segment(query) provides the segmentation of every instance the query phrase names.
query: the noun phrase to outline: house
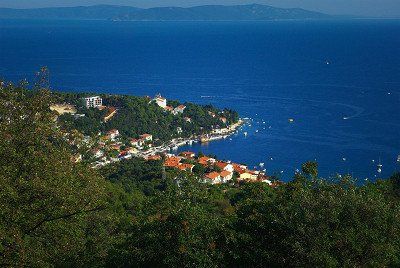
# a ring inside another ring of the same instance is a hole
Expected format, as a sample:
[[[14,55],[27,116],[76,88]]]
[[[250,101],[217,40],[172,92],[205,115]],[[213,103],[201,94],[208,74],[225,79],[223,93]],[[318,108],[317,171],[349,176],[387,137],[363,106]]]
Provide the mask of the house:
[[[247,167],[248,166],[235,163],[232,163],[235,173],[236,172],[240,174],[244,173],[245,171],[246,173],[247,168]]]
[[[214,113],[210,111],[208,111],[208,114],[214,118],[216,116],[215,113]]]
[[[99,149],[93,149],[91,152],[95,158],[99,158],[103,156],[104,154],[104,152]]]
[[[169,112],[173,112],[174,110],[174,108],[170,106],[166,106],[165,108],[164,106],[164,110]]]
[[[113,129],[109,131],[108,130],[107,135],[112,140],[116,140],[114,139],[120,135],[120,134],[118,130],[117,129]]]
[[[225,170],[224,170],[220,173],[221,181],[224,183],[231,180],[233,176],[233,173]]]
[[[115,143],[110,145],[110,149],[119,151],[121,148],[121,144]]]
[[[227,123],[227,118],[223,117],[218,118],[225,124]]]
[[[191,118],[189,117],[184,117],[184,120],[189,123],[191,123]]]
[[[204,179],[206,183],[207,182],[208,182],[212,184],[217,184],[221,183],[221,177],[219,173],[217,172],[213,172],[206,174]]]
[[[180,134],[183,132],[182,128],[181,127],[177,127],[177,133]]]
[[[167,100],[160,95],[162,94],[157,94],[159,95],[156,95],[154,99],[152,100],[156,102],[156,104],[162,108],[165,108],[167,105]]]
[[[179,169],[183,171],[187,171],[192,172],[194,167],[194,165],[192,164],[182,163],[184,164],[180,164],[178,165],[178,169]]]
[[[218,163],[214,164],[222,170],[228,171],[232,173],[233,173],[234,169],[233,165],[228,163],[222,162],[216,162]]]
[[[240,180],[248,180],[253,181],[257,180],[258,176],[259,175],[252,171],[248,171],[248,170],[246,171],[241,174],[240,175]]]
[[[265,175],[259,175],[258,178],[259,181],[266,183],[269,185],[272,185],[272,181],[269,179],[271,178]]]
[[[169,157],[165,160],[164,165],[166,167],[178,167],[180,163],[181,159],[180,157],[172,156],[170,157]]]
[[[141,136],[140,134],[140,139],[144,141],[145,142],[150,142],[154,139],[153,138],[151,134],[142,134]]]
[[[180,105],[176,107],[173,111],[174,114],[178,114],[181,113],[181,115],[184,111],[186,107],[185,105]]]
[[[139,152],[138,149],[131,147],[127,147],[126,150],[129,154],[137,154]]]
[[[214,158],[206,157],[208,156],[203,156],[198,158],[198,163],[204,166],[207,166],[211,164],[215,163],[216,160]]]
[[[193,158],[195,157],[195,153],[194,152],[186,151],[185,152],[181,152],[180,155],[181,156],[185,158]]]
[[[115,107],[110,107],[109,106],[108,111],[106,115],[103,119],[104,122],[107,122],[116,114],[117,110]]]
[[[142,146],[143,142],[142,140],[136,139],[130,139],[130,144],[133,146],[138,147]]]
[[[87,97],[83,98],[83,101],[86,108],[94,108],[101,107],[102,105],[102,98],[99,96],[94,96],[90,97]]]
[[[161,156],[159,155],[153,155],[149,156],[145,159],[148,161],[154,161],[161,160]]]

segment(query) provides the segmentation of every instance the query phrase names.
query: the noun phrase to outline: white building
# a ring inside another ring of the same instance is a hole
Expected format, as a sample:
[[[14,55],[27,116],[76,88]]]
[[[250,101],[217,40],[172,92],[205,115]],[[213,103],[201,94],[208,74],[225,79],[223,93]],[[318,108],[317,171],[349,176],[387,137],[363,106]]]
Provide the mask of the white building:
[[[173,114],[176,114],[174,115],[181,113],[181,115],[184,111],[186,107],[185,105],[180,105],[173,110]]]
[[[108,130],[107,134],[111,140],[115,140],[120,134],[118,130],[117,129],[113,129],[109,131]]]
[[[161,107],[165,109],[167,105],[167,100],[164,98],[159,94],[152,100],[154,101]]]
[[[102,98],[99,96],[95,96],[91,97],[87,97],[83,98],[86,108],[96,108],[102,106]]]

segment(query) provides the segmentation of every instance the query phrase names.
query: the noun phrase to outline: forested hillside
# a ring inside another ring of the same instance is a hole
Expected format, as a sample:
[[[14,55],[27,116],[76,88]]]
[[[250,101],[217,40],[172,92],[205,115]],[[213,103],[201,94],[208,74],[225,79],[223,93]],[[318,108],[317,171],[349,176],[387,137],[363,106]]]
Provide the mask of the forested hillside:
[[[373,266],[400,267],[400,174],[395,174],[390,178],[358,187],[350,176],[325,179],[318,177],[318,163],[307,162],[291,182],[273,188],[263,183],[243,183],[237,186],[203,184],[192,174],[173,170],[165,170],[161,161],[146,161],[135,158],[99,169],[92,169],[85,162],[73,163],[70,149],[49,108],[54,98],[47,89],[26,90],[23,85],[2,84],[0,91],[0,266],[23,267],[230,267],[365,267]]]

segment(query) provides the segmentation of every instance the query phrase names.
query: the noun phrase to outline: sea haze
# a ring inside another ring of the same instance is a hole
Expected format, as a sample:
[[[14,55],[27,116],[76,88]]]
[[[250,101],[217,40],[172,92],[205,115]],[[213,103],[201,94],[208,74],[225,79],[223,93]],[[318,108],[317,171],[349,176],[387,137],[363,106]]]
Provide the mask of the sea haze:
[[[183,149],[195,150],[255,166],[263,162],[269,173],[279,173],[286,180],[292,177],[293,173],[304,161],[316,159],[319,163],[321,174],[326,177],[337,172],[351,174],[362,179],[379,177],[376,166],[380,158],[383,165],[382,176],[388,176],[400,167],[396,161],[400,148],[400,20],[354,20],[246,22],[149,22],[0,20],[0,75],[8,80],[33,79],[33,73],[45,64],[51,69],[51,84],[53,88],[65,91],[85,91],[139,95],[153,95],[159,92],[169,98],[236,109],[242,117],[254,118],[252,124],[230,140],[214,142],[206,146],[197,145]],[[248,136],[244,138],[243,131],[248,131]],[[287,121],[293,117],[293,124]]]

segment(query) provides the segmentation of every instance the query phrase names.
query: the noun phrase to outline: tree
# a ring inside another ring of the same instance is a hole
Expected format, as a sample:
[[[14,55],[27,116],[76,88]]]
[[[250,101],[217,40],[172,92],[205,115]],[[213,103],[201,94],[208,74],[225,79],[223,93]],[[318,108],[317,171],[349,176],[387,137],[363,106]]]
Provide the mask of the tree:
[[[0,248],[0,265],[19,266],[43,266],[72,263],[83,263],[86,250],[90,247],[97,249],[91,252],[97,256],[104,253],[93,245],[88,244],[88,236],[99,238],[95,228],[99,228],[98,223],[99,215],[105,207],[105,181],[93,170],[82,164],[74,164],[71,160],[72,155],[65,139],[58,130],[49,107],[51,100],[50,92],[46,89],[26,90],[23,85],[19,86],[8,84],[0,89]]]

